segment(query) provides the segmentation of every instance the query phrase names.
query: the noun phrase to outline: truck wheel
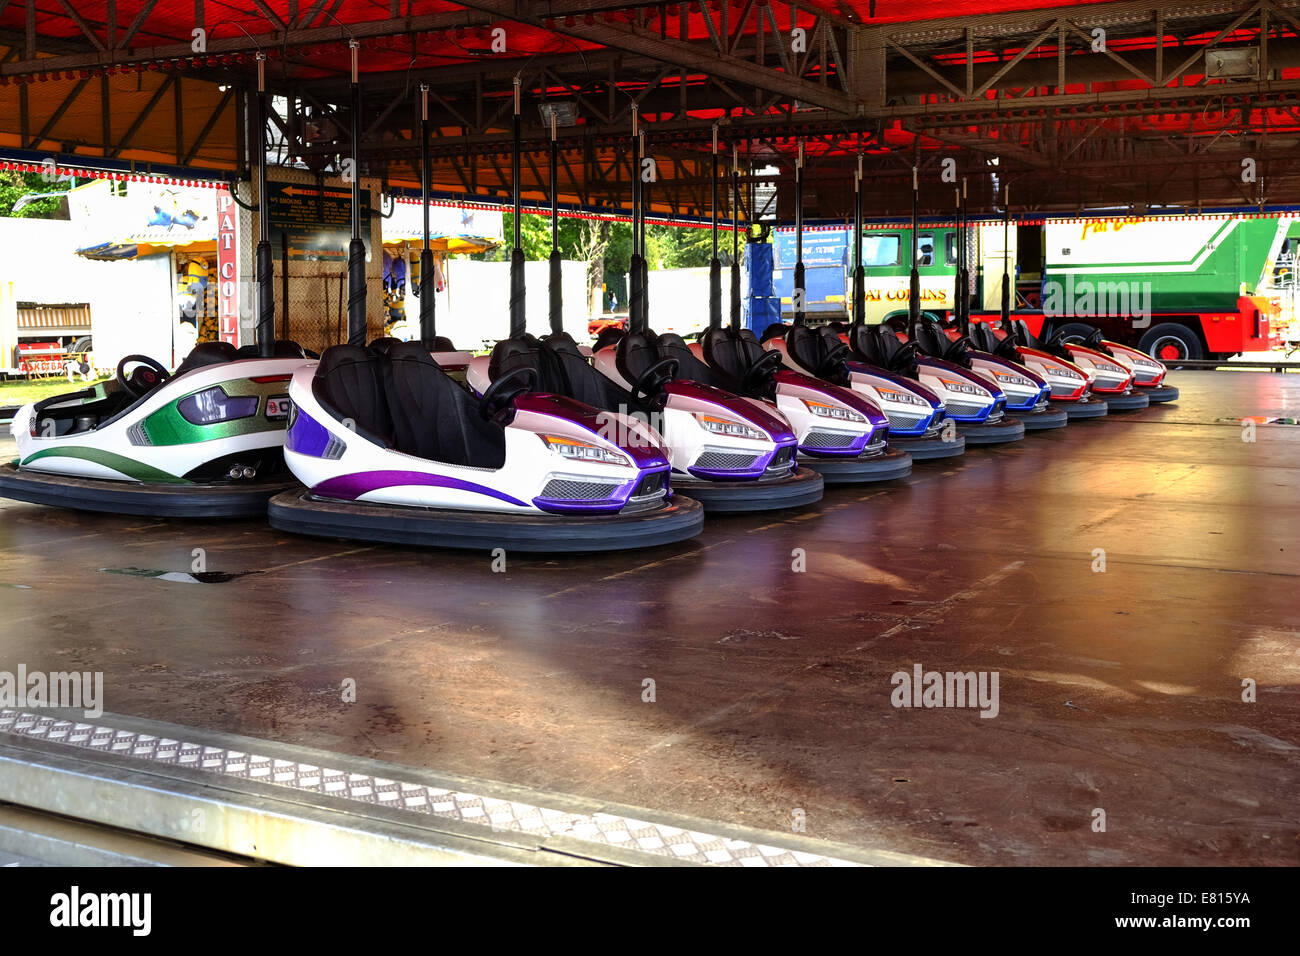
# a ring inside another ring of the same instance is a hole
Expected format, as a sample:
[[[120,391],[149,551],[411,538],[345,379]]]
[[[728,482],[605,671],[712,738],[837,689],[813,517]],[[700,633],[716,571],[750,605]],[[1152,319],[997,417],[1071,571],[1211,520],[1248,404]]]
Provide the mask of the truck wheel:
[[[71,352],[79,354],[83,353],[91,349],[92,345],[92,338],[89,336],[81,336],[75,340],[70,350]]]
[[[1150,329],[1143,334],[1138,344],[1139,349],[1146,352],[1165,364],[1173,364],[1183,359],[1190,360],[1198,360],[1204,358],[1204,349],[1194,332],[1185,326],[1174,323],[1162,323]]]
[[[1063,325],[1057,330],[1057,334],[1061,336],[1064,343],[1082,345],[1088,337],[1096,331],[1095,327],[1079,322],[1071,322]]]

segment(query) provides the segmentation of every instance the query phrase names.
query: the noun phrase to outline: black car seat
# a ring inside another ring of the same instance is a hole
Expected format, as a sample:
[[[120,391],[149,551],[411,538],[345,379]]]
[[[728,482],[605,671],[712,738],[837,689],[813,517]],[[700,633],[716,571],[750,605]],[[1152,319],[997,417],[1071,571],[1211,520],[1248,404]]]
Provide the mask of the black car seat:
[[[833,328],[825,327],[815,329],[801,324],[796,324],[787,331],[785,338],[787,352],[796,364],[814,376],[836,384],[848,385],[850,378],[846,365],[850,352],[849,347],[842,342]]]
[[[535,338],[526,334],[522,337],[502,339],[493,347],[489,357],[489,381],[495,381],[500,376],[523,366],[533,367],[539,373],[538,382],[539,389],[546,387],[541,374],[540,364],[535,355]]]
[[[1013,319],[1012,322],[1016,329],[1017,337],[1030,347],[1042,349],[1047,347],[1050,330],[1050,325],[1046,320],[1040,330],[1040,336],[1035,336],[1030,330],[1027,323],[1024,319]]]
[[[1014,331],[1002,338],[998,338],[991,323],[972,323],[973,340],[976,347],[1014,361],[1019,361],[1019,348],[1022,343],[1018,334]]]
[[[775,375],[782,364],[769,357],[775,354],[763,348],[758,338],[748,329],[733,330],[729,327],[708,330],[701,342],[708,368],[713,370],[717,385],[730,391],[755,397],[775,398]],[[767,373],[757,380],[753,380],[752,373],[762,361]]]
[[[848,342],[852,355],[857,359],[884,367],[885,364],[880,354],[873,327],[862,323],[854,323],[849,329],[847,334]]]
[[[703,384],[714,384],[719,376],[696,358],[679,336],[661,336],[648,329],[645,333],[629,332],[619,339],[615,351],[615,367],[620,375],[634,391],[643,374],[666,359],[674,359],[677,363],[676,368],[664,368],[664,375],[677,379],[698,381]],[[663,394],[651,394],[644,397],[652,404],[662,404]],[[666,377],[659,384],[663,384],[672,379]]]
[[[938,328],[931,323],[919,319],[909,328],[909,339],[917,344],[918,351],[926,355],[937,358],[946,358],[948,350],[948,341]]]
[[[916,357],[919,350],[914,342],[900,340],[892,327],[883,325],[874,329],[879,352],[884,358],[887,368],[893,370],[911,372],[915,366]]]
[[[367,346],[372,349],[386,354],[393,345],[399,344],[403,341],[392,336],[377,337]],[[450,339],[444,336],[435,336],[430,351],[446,352],[457,351]]]
[[[305,349],[298,343],[292,340],[280,339],[274,342],[271,358],[316,358],[320,357]],[[248,344],[239,348],[237,352],[237,358],[261,358],[260,346],[256,344]]]
[[[739,378],[726,369],[706,360],[702,361],[679,334],[672,333],[660,333],[656,343],[659,355],[663,358],[672,358],[678,361],[677,378],[686,379],[739,394],[741,386]],[[727,333],[726,329],[712,330],[704,336],[705,340],[715,332]],[[752,333],[748,333],[756,348],[761,349]],[[708,342],[701,341],[706,357],[708,353]]]
[[[1063,336],[1060,332],[1056,331],[1052,320],[1045,317],[1038,336],[1033,336],[1025,319],[1012,319],[1018,340],[1026,346],[1044,351],[1063,359],[1069,360],[1070,354],[1063,341]]]
[[[765,343],[775,338],[788,336],[791,326],[784,323],[777,322],[769,325],[764,329],[760,337],[760,342]]]
[[[180,375],[198,368],[232,361],[240,357],[240,350],[230,343],[222,341],[197,343],[175,371],[176,377]]]
[[[998,354],[998,350],[1006,340],[999,340],[992,327],[989,323],[971,321],[970,326],[970,338],[975,348],[981,351]]]
[[[917,343],[918,350],[927,355],[966,367],[970,366],[970,358],[968,353],[969,339],[964,337],[954,340],[949,338],[938,323],[920,318],[911,328],[910,339]]]
[[[569,384],[562,365],[553,354],[544,352],[540,341],[533,335],[526,333],[520,337],[504,339],[498,342],[491,352],[489,363],[489,379],[493,382],[522,367],[532,368],[537,374],[536,391],[565,395],[569,394]]]
[[[594,351],[600,351],[607,347],[615,345],[626,335],[625,330],[616,326],[605,326],[597,336],[595,341],[592,347]]]
[[[901,374],[913,375],[917,348],[914,342],[901,342],[890,325],[869,326],[864,323],[858,323],[851,327],[849,334],[851,348],[854,355],[867,362]]]
[[[319,358],[319,356],[306,349],[297,342],[293,340],[282,339],[276,341],[273,352],[273,358]]]
[[[630,384],[635,384],[642,374],[662,360],[657,347],[657,337],[652,330],[645,333],[625,333],[616,340],[615,365],[620,375]]]
[[[1110,356],[1114,357],[1114,352],[1106,345],[1103,332],[1100,328],[1094,328],[1092,332],[1085,338],[1082,344],[1086,347]]]
[[[637,406],[630,391],[624,389],[593,367],[567,332],[548,334],[541,342],[541,348],[552,355],[563,372],[569,390],[563,393],[576,400],[600,409],[609,411],[632,410],[648,410]]]
[[[505,464],[506,448],[504,426],[481,417],[476,400],[445,373],[421,343],[411,342],[393,345],[388,352],[383,385],[392,419],[395,449],[428,460],[479,468],[498,469]]]
[[[384,387],[385,357],[368,349],[349,345],[339,345],[325,349],[313,379],[313,393],[327,411],[362,436],[382,445],[391,446],[393,439],[393,424]]]

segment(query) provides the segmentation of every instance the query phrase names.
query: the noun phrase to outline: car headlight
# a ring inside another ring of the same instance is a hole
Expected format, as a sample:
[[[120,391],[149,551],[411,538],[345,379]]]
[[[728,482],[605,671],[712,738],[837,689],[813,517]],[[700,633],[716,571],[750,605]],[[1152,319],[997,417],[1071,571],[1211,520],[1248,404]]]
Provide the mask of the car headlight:
[[[803,402],[810,412],[816,416],[841,421],[862,423],[866,421],[866,418],[854,410],[838,405],[804,399]]]
[[[940,379],[944,386],[949,389],[958,393],[979,396],[987,396],[989,393],[984,389],[969,383],[960,381],[952,380]]]
[[[1023,377],[1013,373],[996,371],[993,373],[997,381],[1024,387],[1033,387],[1034,383]]]
[[[1085,377],[1069,369],[1054,367],[1048,367],[1047,373],[1056,377],[1072,381],[1082,381]]]
[[[1127,374],[1126,370],[1120,366],[1107,363],[1099,363],[1095,366],[1100,370],[1105,371],[1110,373]]]
[[[568,459],[575,460],[606,463],[631,467],[632,463],[628,457],[620,453],[593,444],[562,436],[543,434],[538,436],[550,450]]]
[[[913,393],[879,387],[876,390],[884,400],[905,404],[921,406],[928,406],[928,402]]]
[[[754,440],[763,440],[768,437],[765,433],[743,422],[697,413],[693,416],[705,430],[717,435],[744,438]]]

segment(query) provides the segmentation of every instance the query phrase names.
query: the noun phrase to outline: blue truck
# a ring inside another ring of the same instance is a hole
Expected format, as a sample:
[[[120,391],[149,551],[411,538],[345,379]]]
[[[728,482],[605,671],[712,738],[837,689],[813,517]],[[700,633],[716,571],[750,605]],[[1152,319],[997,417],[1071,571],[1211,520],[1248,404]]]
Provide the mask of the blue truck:
[[[848,316],[848,298],[846,294],[846,282],[849,271],[850,246],[849,241],[850,229],[842,226],[804,226],[803,259],[805,270],[805,314],[816,321],[846,320]],[[780,303],[782,321],[791,321],[794,315],[793,294],[796,240],[794,227],[783,227],[773,230],[774,259],[773,266],[774,292]]]

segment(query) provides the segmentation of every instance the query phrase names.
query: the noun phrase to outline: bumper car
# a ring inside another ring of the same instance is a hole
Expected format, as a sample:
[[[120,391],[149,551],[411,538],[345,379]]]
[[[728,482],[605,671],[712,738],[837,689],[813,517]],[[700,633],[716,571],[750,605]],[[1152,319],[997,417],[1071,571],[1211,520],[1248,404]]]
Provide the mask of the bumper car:
[[[1150,404],[1166,403],[1176,401],[1179,396],[1179,388],[1164,383],[1168,367],[1151,355],[1129,346],[1104,339],[1101,329],[1094,329],[1082,342],[1083,346],[1112,357],[1133,374],[1134,391],[1147,397]]]
[[[354,346],[335,346],[295,373],[288,389],[293,405],[285,446],[285,462],[306,488],[276,495],[267,510],[273,527],[302,534],[417,546],[545,552],[592,552],[647,547],[686,540],[701,531],[704,511],[697,501],[671,494],[668,460],[651,433],[629,420],[619,441],[611,440],[598,411],[564,396],[535,392],[536,374],[523,367],[496,381],[477,399],[448,376],[421,343],[399,343],[382,353]]]
[[[481,394],[495,382],[523,367],[535,370],[541,390],[564,395],[600,410],[607,430],[623,429],[625,417],[633,417],[649,430],[669,457],[672,488],[700,502],[709,513],[763,511],[811,504],[822,498],[824,481],[816,471],[796,466],[797,441],[787,422],[769,410],[719,389],[676,377],[677,361],[664,358],[634,375],[631,386],[626,388],[594,367],[569,335],[560,331],[541,339],[528,335],[499,342],[490,357],[476,357],[469,366],[468,385]]]
[[[812,327],[797,323],[791,326],[773,325],[765,329],[762,341],[766,349],[780,354],[787,367],[851,389],[867,398],[885,414],[889,423],[889,445],[908,453],[914,461],[948,458],[960,455],[965,451],[965,438],[953,427],[945,428],[946,412],[943,402],[935,393],[917,381],[879,367],[851,359],[851,352],[833,326]]]
[[[265,515],[268,498],[294,484],[281,455],[290,408],[288,386],[293,372],[308,361],[295,343],[277,342],[274,358],[240,357],[233,345],[216,342],[198,344],[173,373],[146,355],[129,355],[117,365],[116,380],[28,404],[16,413],[9,429],[18,446],[18,459],[0,467],[0,496],[27,502],[90,511],[178,518],[232,518]]]
[[[1050,389],[1050,400],[1063,409],[1070,421],[1101,418],[1108,414],[1107,403],[1094,397],[1091,392],[1091,379],[1088,372],[1071,362],[1045,351],[1023,344],[1014,324],[1010,333],[999,336],[990,323],[976,320],[970,322],[970,336],[977,349],[1015,363],[1033,372],[1047,383]]]
[[[1051,389],[1046,380],[1024,366],[1003,357],[974,348],[972,340],[965,336],[945,334],[938,323],[922,318],[912,326],[910,337],[923,354],[967,369],[996,384],[1006,396],[1006,410],[1022,422],[1026,431],[1048,430],[1066,426],[1069,418],[1063,409],[1050,407]]]
[[[694,352],[678,334],[649,332],[625,334],[616,344],[594,354],[595,367],[622,384],[671,359],[677,363],[670,369],[678,381],[682,379],[733,394],[752,407],[774,413],[789,424],[798,444],[798,463],[820,474],[827,484],[864,483],[902,478],[911,472],[911,457],[905,452],[888,447],[888,420],[876,406],[852,391],[782,367],[780,356],[765,350],[750,330],[727,328],[710,329],[701,345],[707,362]]]
[[[1005,414],[1006,395],[997,385],[977,373],[952,363],[922,355],[914,341],[901,341],[891,326],[854,323],[846,335],[853,358],[919,382],[943,401],[947,417],[954,422],[968,445],[989,445],[1021,440],[1025,433],[1024,423]]]
[[[1092,394],[1106,403],[1110,411],[1122,411],[1135,410],[1148,407],[1150,398],[1134,386],[1135,374],[1122,363],[1110,355],[1067,340],[1061,332],[1054,331],[1050,320],[1045,320],[1040,336],[1034,337],[1024,319],[1012,319],[1018,342],[1071,363],[1087,374]]]

